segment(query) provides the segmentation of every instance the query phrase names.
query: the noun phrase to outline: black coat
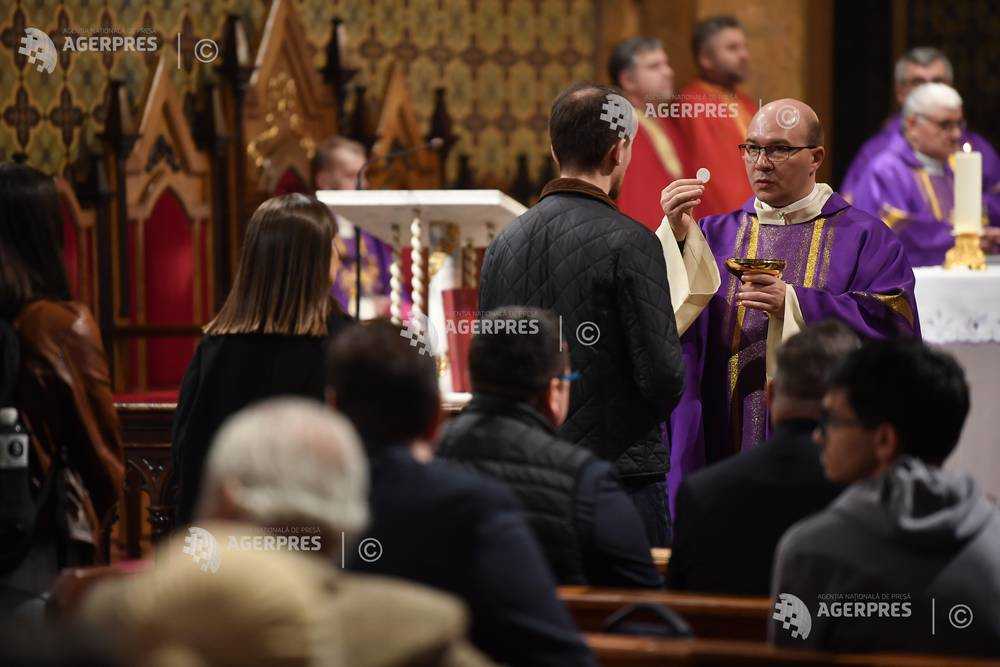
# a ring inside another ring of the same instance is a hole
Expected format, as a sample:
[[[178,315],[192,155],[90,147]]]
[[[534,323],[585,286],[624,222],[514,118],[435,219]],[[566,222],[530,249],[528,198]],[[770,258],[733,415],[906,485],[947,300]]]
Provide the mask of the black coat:
[[[468,466],[481,473],[504,482],[524,505],[525,515],[561,585],[660,587],[662,581],[652,561],[650,547],[642,522],[632,501],[622,489],[608,463],[598,459],[585,449],[561,440],[543,415],[526,403],[492,395],[476,394],[460,415],[447,423],[439,445],[440,456]]]
[[[555,581],[514,497],[502,484],[439,460],[424,464],[414,459],[405,445],[374,446],[371,464],[371,524],[363,538],[378,540],[382,552],[370,562],[361,559],[358,548],[349,552],[349,567],[354,571],[400,577],[447,591],[466,601],[471,613],[471,637],[475,645],[498,662],[511,665],[591,665],[595,664],[566,609],[556,596]]]
[[[673,547],[667,575],[667,588],[730,594],[769,595],[773,560],[776,547],[784,532],[801,519],[824,509],[845,488],[827,481],[820,459],[820,447],[810,439],[816,423],[808,420],[795,420],[778,424],[771,440],[693,474],[682,482],[676,499]]]
[[[183,379],[173,424],[171,445],[174,470],[178,481],[177,525],[190,523],[200,490],[203,467],[213,438],[225,419],[254,402],[278,396],[298,396],[323,401],[325,388],[325,347],[329,337],[258,334],[205,336],[200,343]],[[328,331],[332,335],[352,320],[342,313],[335,313],[328,321]]]
[[[562,178],[551,182],[543,191],[541,200],[504,230],[487,249],[483,262],[479,300],[482,311],[513,305],[535,306],[552,310],[562,318],[562,332],[570,347],[573,370],[581,372],[583,377],[573,385],[569,415],[561,430],[562,437],[615,464],[621,476],[661,475],[669,468],[669,456],[661,441],[658,424],[667,419],[683,388],[683,364],[668,286],[665,261],[660,243],[646,227],[621,213],[603,191],[582,181]]]

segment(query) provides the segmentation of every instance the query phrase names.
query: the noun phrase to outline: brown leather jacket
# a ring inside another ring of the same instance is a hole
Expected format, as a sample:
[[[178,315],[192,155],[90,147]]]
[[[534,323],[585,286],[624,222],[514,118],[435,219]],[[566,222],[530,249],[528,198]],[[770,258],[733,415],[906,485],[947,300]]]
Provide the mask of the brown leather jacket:
[[[87,307],[75,302],[40,300],[26,305],[13,322],[21,342],[21,363],[14,400],[32,434],[32,472],[37,484],[48,474],[57,446],[65,450],[69,470],[67,519],[71,538],[100,546],[100,527],[118,500],[124,477],[124,461],[119,421],[113,404],[108,366],[97,325]]]

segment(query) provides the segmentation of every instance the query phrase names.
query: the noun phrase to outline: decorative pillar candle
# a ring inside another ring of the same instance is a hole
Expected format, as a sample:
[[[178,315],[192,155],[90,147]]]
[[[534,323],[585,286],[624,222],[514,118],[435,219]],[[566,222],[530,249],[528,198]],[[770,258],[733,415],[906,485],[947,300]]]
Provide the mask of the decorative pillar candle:
[[[982,233],[982,156],[981,152],[971,151],[970,143],[965,143],[963,149],[955,154],[954,175],[954,194],[953,227],[956,234],[969,233],[978,234]]]

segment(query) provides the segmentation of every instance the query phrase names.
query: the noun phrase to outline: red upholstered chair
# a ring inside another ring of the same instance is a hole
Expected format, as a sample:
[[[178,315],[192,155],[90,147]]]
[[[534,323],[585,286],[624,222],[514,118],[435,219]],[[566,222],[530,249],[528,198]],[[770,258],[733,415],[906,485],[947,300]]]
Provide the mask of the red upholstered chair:
[[[276,185],[272,196],[277,196],[285,194],[296,193],[312,194],[315,192],[310,189],[305,179],[303,179],[295,168],[289,166],[282,174],[279,178]]]
[[[113,334],[116,391],[134,393],[177,390],[201,334],[201,328],[210,317],[214,265],[210,229],[212,208],[208,160],[195,144],[172,81],[169,57],[158,63],[142,112],[137,140],[125,163],[125,208],[127,212],[122,239],[116,226],[112,226],[113,288],[115,292],[115,322]]]
[[[96,234],[93,212],[82,209],[70,185],[65,179],[56,178],[56,186],[59,198],[59,208],[61,223],[59,231],[62,242],[62,255],[71,293],[73,299],[85,303],[96,316],[97,312],[96,281]]]
[[[198,326],[209,316],[206,306],[210,300],[207,259],[209,252],[206,224],[191,219],[174,190],[165,189],[157,200],[148,219],[141,222],[141,244],[135,248],[136,257],[142,259],[137,272],[139,292],[136,296],[136,312],[148,326]],[[156,336],[145,342],[144,358],[145,376],[144,389],[152,391],[178,387],[196,346],[199,336],[190,334],[167,337]]]

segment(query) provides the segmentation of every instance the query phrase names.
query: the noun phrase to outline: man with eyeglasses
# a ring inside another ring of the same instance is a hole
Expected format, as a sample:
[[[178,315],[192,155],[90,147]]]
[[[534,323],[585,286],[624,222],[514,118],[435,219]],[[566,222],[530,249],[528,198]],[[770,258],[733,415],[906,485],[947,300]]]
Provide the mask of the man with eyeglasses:
[[[769,595],[775,549],[782,535],[793,524],[825,508],[844,488],[825,479],[818,449],[811,439],[821,414],[821,403],[829,374],[860,344],[855,333],[842,323],[832,320],[808,327],[788,340],[779,350],[775,377],[766,384],[765,396],[775,429],[771,438],[743,455],[731,457],[690,476],[682,483],[678,492],[673,546],[667,574],[667,587],[673,590],[686,590],[734,595]],[[734,561],[728,545],[740,544],[740,558]]]
[[[752,118],[744,143],[738,146],[754,196],[733,212],[696,221],[691,214],[705,192],[701,181],[679,178],[662,190],[661,202],[666,216],[657,233],[664,251],[678,331],[682,332],[686,367],[685,392],[670,421],[671,461],[669,483],[672,502],[682,478],[689,472],[754,446],[770,435],[769,414],[763,397],[766,380],[773,376],[778,346],[807,325],[830,318],[842,321],[864,338],[919,337],[913,273],[899,240],[879,219],[852,206],[826,184],[816,183],[816,173],[825,156],[822,128],[814,111],[800,100],[784,99],[767,104]],[[726,271],[728,260],[781,260],[784,268],[735,266]]]
[[[962,99],[954,89],[944,83],[927,83],[912,90],[903,105],[903,141],[895,142],[873,160],[855,185],[855,205],[878,216],[897,233],[913,266],[941,265],[946,253],[954,244],[951,216],[954,205],[954,176],[948,159],[959,149],[965,127]],[[1000,188],[989,189],[984,170],[983,211],[991,225],[984,228],[981,243],[986,252],[1000,251]]]
[[[827,509],[793,526],[781,539],[775,561],[771,595],[796,595],[812,613],[808,636],[795,636],[770,622],[769,640],[799,648],[841,651],[903,651],[997,656],[1000,638],[1000,510],[988,500],[971,477],[942,468],[958,441],[971,404],[965,373],[952,357],[916,341],[870,342],[850,355],[833,374],[822,403],[823,415],[813,438],[822,446],[821,460],[828,480],[850,485]]]
[[[502,482],[520,499],[527,519],[560,585],[585,585],[631,587],[661,587],[662,580],[652,561],[650,543],[635,505],[623,489],[611,464],[596,457],[591,451],[560,438],[556,431],[565,421],[569,410],[571,383],[581,378],[570,369],[569,344],[561,338],[558,321],[551,311],[529,307],[510,307],[487,312],[471,342],[469,360],[473,398],[460,414],[447,424],[439,444],[439,455]]]
[[[923,46],[910,49],[896,62],[894,75],[896,102],[901,110],[910,93],[919,86],[928,83],[943,83],[950,86],[954,85],[952,64],[945,54],[937,48]],[[895,145],[904,143],[902,114],[898,111],[886,121],[880,131],[865,142],[857,152],[843,179],[840,191],[848,200],[853,202],[858,182],[874,159]],[[1000,192],[1000,158],[990,143],[981,135],[965,130],[959,143],[970,143],[973,150],[982,153],[984,184],[988,184],[984,191]]]

